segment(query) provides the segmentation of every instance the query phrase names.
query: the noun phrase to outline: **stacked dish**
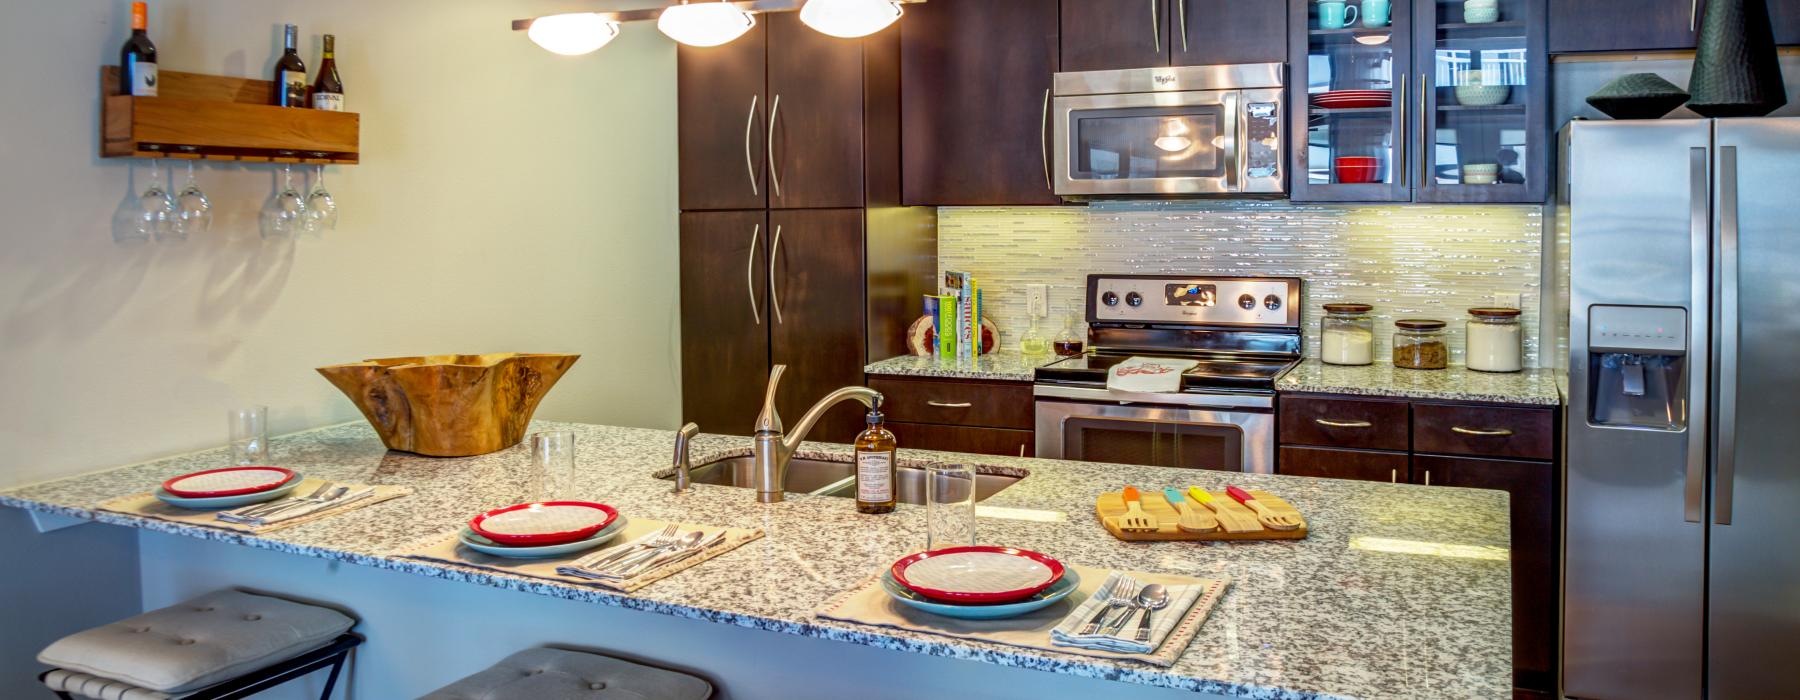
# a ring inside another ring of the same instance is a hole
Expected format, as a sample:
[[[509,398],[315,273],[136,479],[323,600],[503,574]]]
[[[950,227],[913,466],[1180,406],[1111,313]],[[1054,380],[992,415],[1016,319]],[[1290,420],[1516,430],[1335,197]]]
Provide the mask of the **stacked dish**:
[[[1001,619],[1025,614],[1053,605],[1074,591],[1080,580],[1060,562],[1043,554],[1022,549],[988,546],[965,546],[918,553],[900,559],[883,574],[881,584],[890,597],[903,604],[926,612],[959,619]]]
[[[240,466],[207,470],[178,476],[165,481],[153,492],[157,498],[173,506],[192,509],[225,509],[269,501],[284,496],[295,489],[302,480],[300,474],[290,469],[271,466]]]
[[[1311,95],[1310,99],[1313,106],[1330,109],[1373,108],[1392,106],[1392,93],[1387,90],[1335,90]]]
[[[465,546],[482,553],[509,558],[534,559],[557,557],[595,548],[614,538],[625,528],[628,521],[609,505],[578,501],[551,501],[515,505],[489,511],[475,516],[459,534],[459,540]]]

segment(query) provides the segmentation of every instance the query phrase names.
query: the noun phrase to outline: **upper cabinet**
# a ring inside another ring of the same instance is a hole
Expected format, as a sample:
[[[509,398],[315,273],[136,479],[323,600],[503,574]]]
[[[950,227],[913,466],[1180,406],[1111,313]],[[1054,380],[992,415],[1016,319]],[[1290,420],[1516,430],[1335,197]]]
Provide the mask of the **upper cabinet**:
[[[1703,0],[1549,0],[1549,52],[1686,50],[1696,48],[1699,24],[1707,3]],[[1800,0],[1766,0],[1776,43],[1786,45],[1800,44]]]
[[[1342,3],[1291,0],[1290,80],[1298,99],[1293,109],[1292,198],[1297,201],[1543,202],[1548,171],[1547,60],[1544,43],[1544,0],[1498,0],[1484,7],[1457,0],[1364,0]]]
[[[1126,69],[1178,65],[1203,65],[1283,61],[1287,11],[1284,0],[1068,0],[1060,4],[1062,72]]]
[[[678,157],[680,209],[688,211],[707,210],[760,209],[767,205],[766,160],[766,73],[767,23],[760,23],[743,36],[719,47],[697,48],[678,44]]]
[[[1052,205],[1060,203],[1049,182],[1048,113],[1052,77],[1058,66],[1058,0],[936,0],[907,6],[901,24],[901,120],[903,203],[910,205]]]

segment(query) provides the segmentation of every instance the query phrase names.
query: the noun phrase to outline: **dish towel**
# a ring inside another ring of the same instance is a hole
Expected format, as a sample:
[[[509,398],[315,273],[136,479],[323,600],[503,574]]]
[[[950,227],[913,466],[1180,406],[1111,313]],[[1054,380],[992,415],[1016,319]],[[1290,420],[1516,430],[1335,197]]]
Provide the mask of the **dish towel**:
[[[1182,374],[1198,365],[1197,360],[1187,359],[1132,357],[1108,369],[1107,388],[1114,391],[1131,392],[1167,393],[1180,391]]]
[[[1105,608],[1111,592],[1123,589],[1126,596],[1136,591],[1139,584],[1120,572],[1113,572],[1090,597],[1064,618],[1051,632],[1051,640],[1056,645],[1134,654],[1148,654],[1156,650],[1185,617],[1187,612],[1207,591],[1207,585],[1179,585],[1166,587],[1171,604],[1153,614],[1150,640],[1146,642],[1135,641],[1135,632],[1143,611],[1136,608],[1120,608],[1109,611],[1102,619],[1115,622],[1121,613],[1126,613],[1123,626],[1114,630],[1103,624],[1100,633],[1081,635],[1078,631]]]

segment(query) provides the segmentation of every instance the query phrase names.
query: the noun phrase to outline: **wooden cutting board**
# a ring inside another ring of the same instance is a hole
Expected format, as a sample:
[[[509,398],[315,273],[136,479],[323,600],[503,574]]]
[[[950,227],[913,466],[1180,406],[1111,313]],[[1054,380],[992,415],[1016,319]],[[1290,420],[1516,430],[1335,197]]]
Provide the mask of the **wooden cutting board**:
[[[1103,526],[1118,539],[1129,541],[1229,541],[1301,539],[1307,537],[1308,527],[1302,515],[1291,504],[1265,491],[1249,490],[1250,494],[1276,514],[1288,514],[1301,518],[1302,524],[1298,529],[1282,531],[1264,528],[1252,531],[1231,533],[1221,527],[1211,532],[1193,533],[1180,530],[1177,525],[1180,513],[1165,500],[1160,491],[1143,491],[1140,506],[1144,512],[1157,521],[1159,527],[1153,532],[1124,532],[1118,529],[1116,517],[1128,512],[1120,492],[1103,493],[1096,500],[1096,511]],[[1257,522],[1256,513],[1231,498],[1223,491],[1213,491],[1214,502],[1221,504],[1230,512],[1242,517],[1245,522]],[[1189,508],[1203,510],[1208,508],[1187,496]]]

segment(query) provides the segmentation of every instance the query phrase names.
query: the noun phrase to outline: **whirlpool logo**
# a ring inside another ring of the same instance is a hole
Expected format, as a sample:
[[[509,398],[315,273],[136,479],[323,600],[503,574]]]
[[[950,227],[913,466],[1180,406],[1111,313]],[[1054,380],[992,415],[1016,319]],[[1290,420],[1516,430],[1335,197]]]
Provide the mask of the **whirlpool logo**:
[[[1152,77],[1153,83],[1157,86],[1166,86],[1174,84],[1177,79],[1175,75],[1171,74],[1157,74]]]

